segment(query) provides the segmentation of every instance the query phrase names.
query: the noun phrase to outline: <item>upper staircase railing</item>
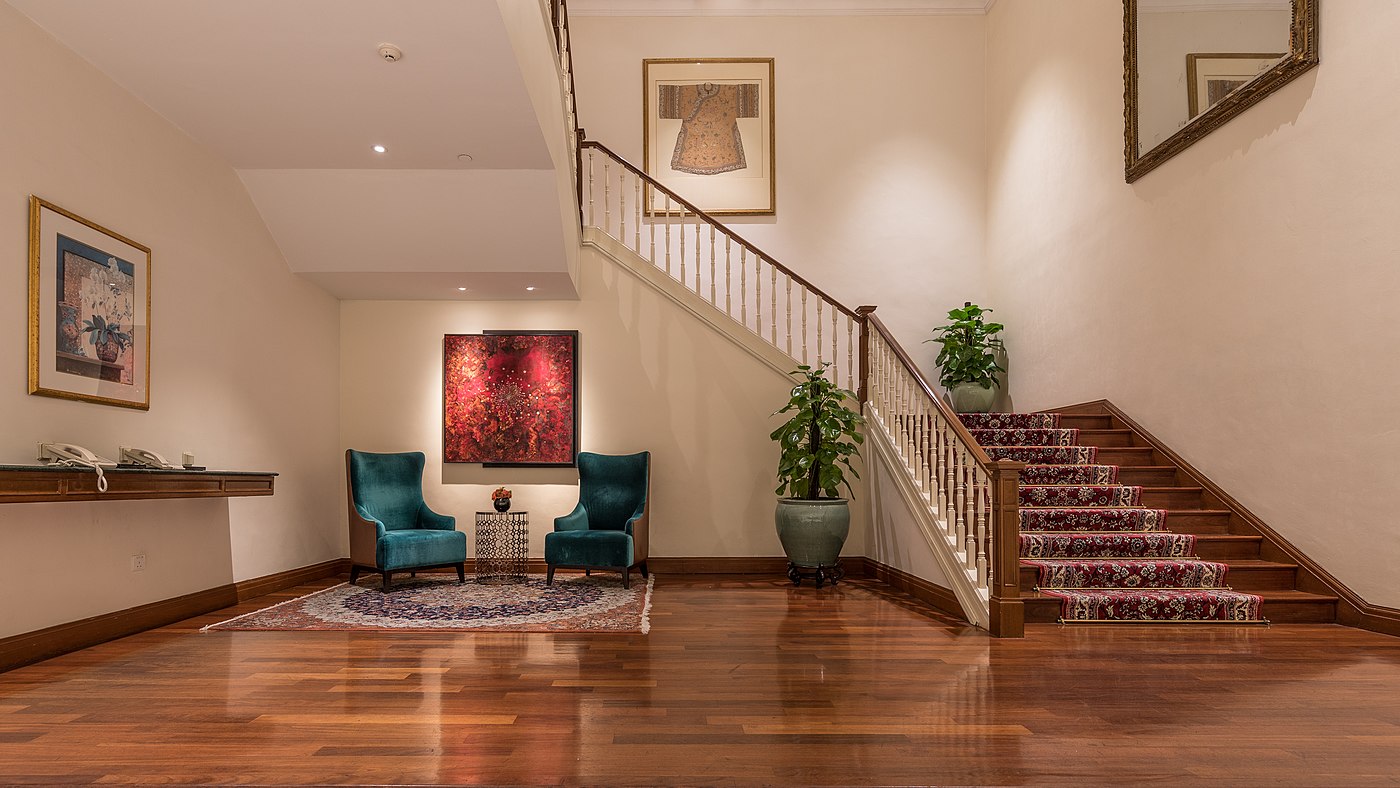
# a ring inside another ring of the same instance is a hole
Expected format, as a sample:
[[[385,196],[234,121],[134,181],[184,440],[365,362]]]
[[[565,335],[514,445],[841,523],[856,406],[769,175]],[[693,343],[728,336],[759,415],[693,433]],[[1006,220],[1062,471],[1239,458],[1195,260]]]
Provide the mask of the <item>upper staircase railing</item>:
[[[830,373],[836,384],[855,391],[859,381],[859,335],[865,321],[855,310],[848,308],[732,230],[599,143],[585,140],[582,144],[583,226],[606,234],[747,329],[754,336],[801,364],[831,364]]]
[[[1001,638],[1023,635],[1022,604],[1019,597],[1019,549],[1018,476],[1024,464],[990,459],[868,305],[853,311],[734,231],[598,142],[587,141],[577,123],[567,0],[551,0],[567,126],[576,152],[573,171],[581,228],[605,235],[796,363],[828,365],[834,383],[856,392],[868,415],[868,430],[895,452],[939,534],[930,534],[931,547],[956,567],[951,581],[969,619]]]

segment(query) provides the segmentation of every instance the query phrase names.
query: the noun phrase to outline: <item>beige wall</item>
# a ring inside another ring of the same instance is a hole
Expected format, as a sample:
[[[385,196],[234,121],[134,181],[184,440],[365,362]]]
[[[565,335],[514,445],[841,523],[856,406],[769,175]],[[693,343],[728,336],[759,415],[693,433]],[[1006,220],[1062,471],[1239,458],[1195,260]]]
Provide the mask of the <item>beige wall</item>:
[[[811,282],[849,305],[879,304],[881,316],[919,363],[931,368],[935,346],[920,344],[949,308],[987,295],[979,266],[983,256],[984,179],[983,62],[983,16],[899,16],[642,18],[577,16],[572,19],[579,118],[588,135],[642,166],[642,59],[672,57],[770,57],[775,58],[777,217],[725,217],[728,224]]]
[[[335,461],[338,399],[337,310],[333,299],[289,273],[234,171],[9,7],[0,2],[0,214],[0,246],[8,263],[0,268],[0,370],[6,371],[0,397],[0,462],[32,463],[37,441],[72,441],[115,460],[119,444],[143,446],[176,458],[187,449],[212,468],[280,471],[275,497],[257,499],[4,505],[0,510],[0,552],[5,553],[8,587],[32,591],[0,601],[0,637],[337,557],[343,553]],[[31,192],[153,248],[152,379],[149,413],[28,395],[25,385],[27,198]],[[149,557],[145,572],[130,572],[130,556],[141,551]]]
[[[543,556],[543,535],[578,502],[575,469],[488,469],[476,464],[442,464],[442,337],[449,333],[476,333],[489,329],[580,331],[580,449],[604,453],[652,452],[652,556],[782,556],[773,524],[776,447],[767,435],[781,422],[769,415],[788,400],[788,380],[596,251],[585,249],[580,258],[580,300],[547,302],[343,302],[341,310],[342,441],[346,447],[372,451],[423,451],[427,456],[424,497],[435,510],[458,517],[458,528],[471,534],[473,512],[489,508],[489,491],[504,483],[514,491],[513,508],[531,513],[531,556]],[[864,516],[856,504],[845,554],[864,555]]]
[[[1373,604],[1400,605],[1394,567],[1400,557],[1392,500],[1400,474],[1400,413],[1393,396],[1400,382],[1399,266],[1400,214],[1400,156],[1388,142],[1400,135],[1400,105],[1390,99],[1400,62],[1390,39],[1400,20],[1400,5],[1383,0],[1322,3],[1321,65],[1135,184],[1125,185],[1122,173],[1121,3],[1117,0],[998,0],[989,17],[988,127],[989,131],[988,268],[994,299],[1005,311],[1013,360],[1012,390],[1018,409],[1043,408],[1108,396]]]

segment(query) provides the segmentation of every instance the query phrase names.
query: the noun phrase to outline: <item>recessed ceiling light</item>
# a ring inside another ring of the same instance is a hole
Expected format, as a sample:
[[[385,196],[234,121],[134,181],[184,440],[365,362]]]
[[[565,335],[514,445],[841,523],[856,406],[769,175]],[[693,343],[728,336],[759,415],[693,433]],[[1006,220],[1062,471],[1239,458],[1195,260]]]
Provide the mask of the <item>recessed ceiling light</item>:
[[[525,289],[528,291],[535,291],[537,288],[534,286],[527,286]]]
[[[464,292],[468,290],[468,288],[464,287],[458,287],[457,290],[460,291]]]
[[[473,155],[465,153],[460,153],[457,157],[459,161],[464,162],[471,162],[473,159]]]
[[[386,148],[382,145],[377,144],[373,146],[373,150],[377,153],[381,154],[386,152]]]

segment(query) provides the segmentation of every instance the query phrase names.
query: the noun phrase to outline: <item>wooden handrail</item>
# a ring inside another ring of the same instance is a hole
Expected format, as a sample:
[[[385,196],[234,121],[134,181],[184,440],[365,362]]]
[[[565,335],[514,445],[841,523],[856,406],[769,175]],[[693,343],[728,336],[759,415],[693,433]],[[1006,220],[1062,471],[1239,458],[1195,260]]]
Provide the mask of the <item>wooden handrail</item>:
[[[892,349],[903,365],[952,428],[956,436],[969,450],[975,462],[984,469],[990,470],[995,461],[991,460],[955,413],[933,390],[931,385],[881,320],[872,313],[867,313],[866,317],[874,329],[880,333],[888,346]]]
[[[719,228],[733,239],[808,291],[819,297],[856,321],[864,319],[857,311],[847,307],[778,261],[755,244],[744,238],[732,229],[683,198],[601,143],[590,140],[585,141],[580,139],[580,148],[591,148],[599,150],[617,162],[649,186],[661,192],[680,204],[682,218],[687,212],[705,220],[710,225]],[[647,210],[653,216],[660,212]]]

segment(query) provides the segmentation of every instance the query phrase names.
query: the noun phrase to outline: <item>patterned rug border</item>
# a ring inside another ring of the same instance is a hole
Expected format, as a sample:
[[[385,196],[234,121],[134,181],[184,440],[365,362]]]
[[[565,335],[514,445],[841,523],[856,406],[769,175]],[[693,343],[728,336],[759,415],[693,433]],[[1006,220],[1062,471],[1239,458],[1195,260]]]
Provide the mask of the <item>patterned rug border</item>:
[[[239,632],[350,632],[373,633],[440,633],[451,634],[474,633],[513,634],[586,634],[613,635],[650,634],[650,612],[652,608],[655,576],[647,577],[638,631],[576,630],[516,630],[462,627],[458,628],[428,627],[363,627],[321,628],[254,627],[219,629],[226,625],[282,607],[302,602],[313,597],[337,590],[350,585],[347,580],[337,584],[202,627],[198,631],[202,633],[218,631]]]

